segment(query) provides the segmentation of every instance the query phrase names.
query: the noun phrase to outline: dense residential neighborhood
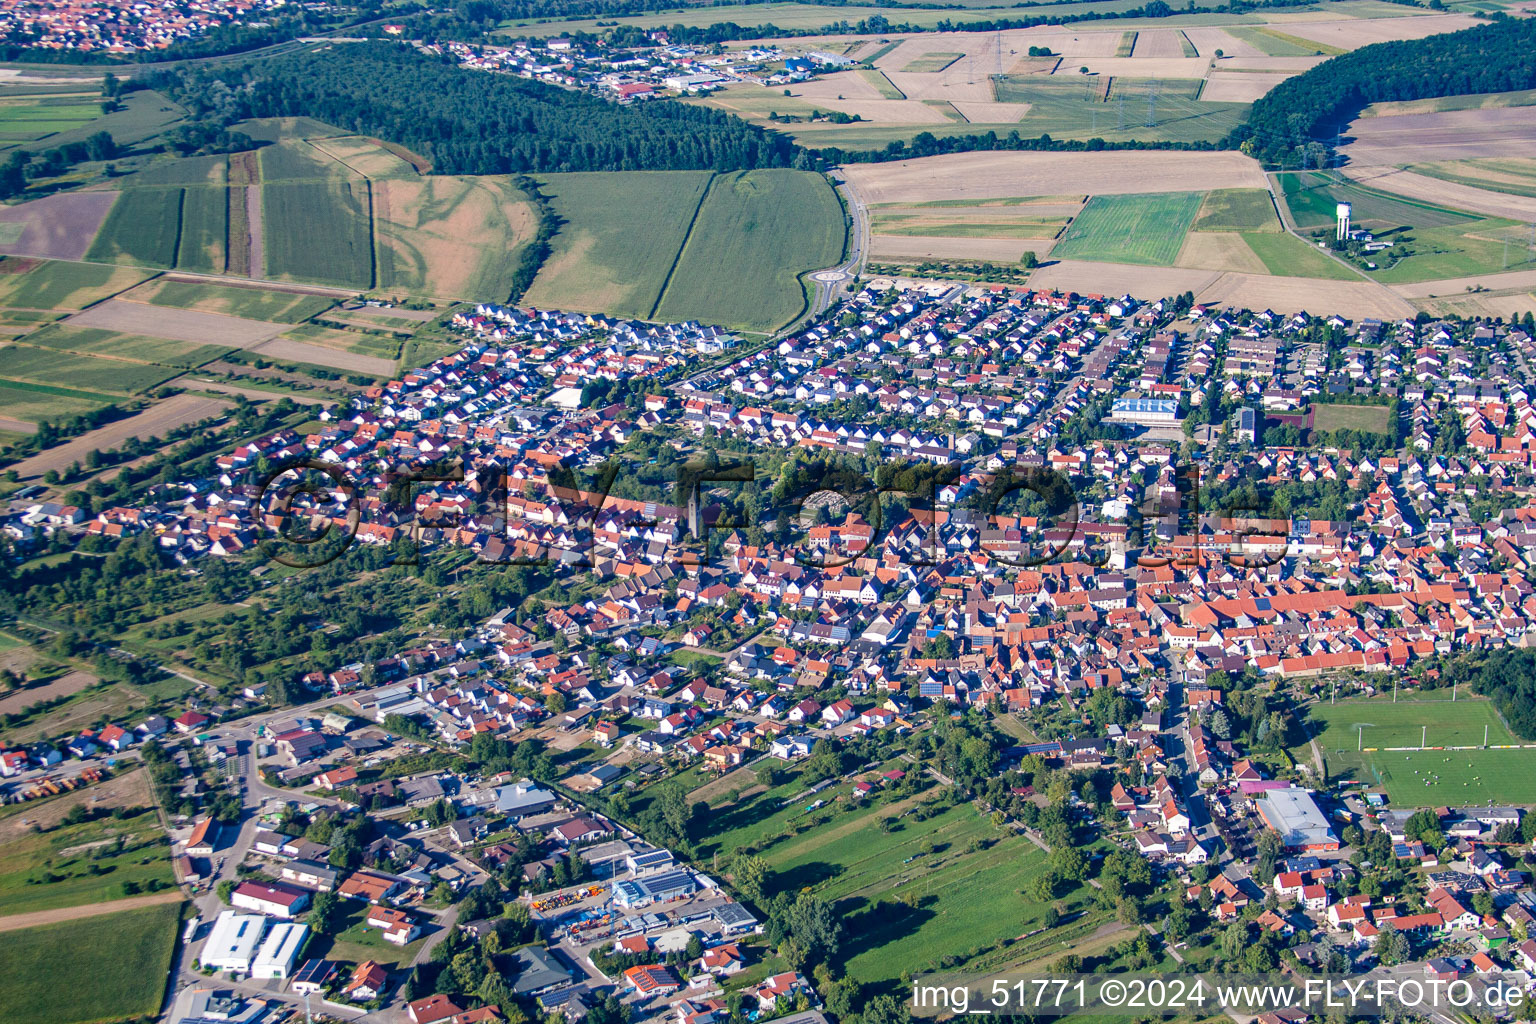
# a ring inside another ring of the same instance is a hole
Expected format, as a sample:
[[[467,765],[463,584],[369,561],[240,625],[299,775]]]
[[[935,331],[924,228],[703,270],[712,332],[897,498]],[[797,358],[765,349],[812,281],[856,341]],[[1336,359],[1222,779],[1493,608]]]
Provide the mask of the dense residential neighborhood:
[[[995,845],[1040,862],[1020,925],[988,918],[1000,942],[900,953],[929,971],[1047,942],[1066,969],[1169,966],[1422,971],[1452,978],[1536,971],[1529,878],[1536,818],[1489,800],[1483,776],[1439,778],[1457,758],[1505,773],[1524,757],[1503,716],[1468,686],[1462,659],[1529,646],[1536,412],[1523,381],[1534,340],[1517,324],[1276,314],[1120,296],[873,280],[817,322],[768,344],[709,328],[480,304],[453,316],[463,349],[320,412],[315,430],[268,433],[211,460],[209,474],[155,483],[147,503],[85,515],[51,503],[20,507],[3,526],[13,545],[136,545],[193,577],[249,563],[258,594],[305,586],[305,569],[272,574],[270,538],[326,523],[374,570],[406,552],[520,580],[558,599],[487,606],[364,658],[338,650],[302,672],[195,691],[184,703],[4,746],[4,798],[28,803],[147,765],[172,843],[174,883],[193,898],[173,984],[173,1020],[261,1020],[308,1005],[337,1019],[407,1021],[825,1019],[897,1010],[883,972],[837,954],[870,926],[832,918],[843,870],[875,887],[904,886],[912,860],[942,878]],[[858,862],[782,852],[853,827],[903,854],[868,877]],[[1121,937],[1107,952],[1075,954],[1074,917]],[[901,835],[904,827],[981,830],[967,848]],[[1497,733],[1446,736],[1465,708]],[[1385,735],[1410,708],[1431,708],[1409,735]],[[1327,709],[1361,706],[1339,740]],[[920,918],[889,941],[930,943]],[[294,489],[300,464],[325,482]]]

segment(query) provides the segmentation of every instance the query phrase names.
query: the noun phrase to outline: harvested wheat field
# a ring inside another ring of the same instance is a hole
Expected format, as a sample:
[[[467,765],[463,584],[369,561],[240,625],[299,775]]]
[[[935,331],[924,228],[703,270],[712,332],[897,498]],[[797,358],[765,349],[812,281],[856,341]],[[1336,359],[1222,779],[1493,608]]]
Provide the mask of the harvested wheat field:
[[[183,393],[157,403],[137,414],[111,423],[12,465],[23,480],[40,477],[50,470],[62,470],[76,462],[84,464],[87,456],[93,450],[106,451],[118,448],[129,439],[135,437],[146,440],[152,437],[162,437],[175,428],[221,414],[232,404],[216,399]]]
[[[1197,49],[1201,56],[1215,57],[1215,51],[1221,49],[1226,58],[1245,57],[1265,57],[1264,53],[1252,44],[1240,39],[1219,27],[1189,27],[1183,30],[1185,35]]]
[[[432,177],[375,181],[373,190],[380,286],[440,297],[502,302],[510,293],[517,264],[516,250],[531,240],[536,230],[536,215],[527,196],[506,177]]]
[[[1030,103],[993,102],[983,102],[958,100],[953,102],[953,106],[971,123],[1016,123],[1022,120],[1032,107]]]
[[[1235,152],[1132,151],[1128,152],[1073,153],[979,152],[938,156],[878,164],[850,164],[841,169],[865,203],[919,203],[928,201],[996,198],[1035,195],[1060,195],[1065,191],[1106,194],[1268,187],[1258,162]]]
[[[1530,108],[1475,109],[1395,116],[1364,117],[1353,122],[1345,131],[1352,138],[1340,150],[1350,164],[1371,165],[1407,165],[1416,163],[1524,155],[1536,141],[1536,118]]]
[[[1228,73],[1214,72],[1208,77],[1199,97],[1202,101],[1250,103],[1260,98],[1281,82],[1292,76],[1290,72],[1263,73],[1251,72]]]
[[[1493,291],[1536,289],[1536,270],[1523,270],[1432,281],[1400,284],[1391,286],[1393,291],[1405,297],[1439,297],[1454,296],[1466,292],[1469,288],[1481,286]]]
[[[844,71],[826,75],[820,78],[798,83],[793,88],[794,96],[809,102],[821,104],[840,97],[851,100],[881,100],[886,98],[872,82],[856,71]]]
[[[871,238],[870,253],[873,259],[909,260],[930,258],[1011,263],[1019,262],[1027,250],[1033,250],[1038,257],[1043,257],[1055,243],[1052,239],[1014,239],[889,235],[876,235]]]
[[[243,348],[250,348],[281,333],[289,326],[210,312],[162,306],[115,298],[107,300],[68,318],[65,322],[75,326],[96,328],[201,344],[219,344]]]
[[[405,160],[374,142],[361,136],[344,136],[310,141],[316,150],[356,172],[370,178],[416,178],[416,169]]]
[[[1030,276],[1030,286],[1118,295],[1127,293],[1149,299],[1178,294],[1187,290],[1197,292],[1221,275],[1218,271],[1173,267],[1155,267],[1093,261],[1061,260],[1039,269]]]
[[[1527,312],[1536,312],[1536,294],[1526,291],[1513,291],[1506,293],[1481,293],[1431,298],[1425,297],[1412,300],[1416,306],[1437,317],[1487,318],[1502,317],[1511,319],[1522,316]]]
[[[378,378],[389,377],[395,373],[395,360],[337,350],[314,344],[283,338],[275,339],[250,347],[249,351],[268,359],[303,363],[334,368],[346,372],[363,374]]]
[[[1367,281],[1346,281],[1264,276],[1240,273],[1223,274],[1195,291],[1196,301],[1256,309],[1268,308],[1284,313],[1306,310],[1350,310],[1351,316],[1390,319],[1413,316],[1418,311],[1408,301],[1387,288]]]
[[[1072,77],[1079,75],[1078,67],[1085,66],[1098,75],[1129,79],[1196,80],[1205,77],[1211,61],[1206,58],[1165,58],[1119,57],[1111,55],[1107,57],[1095,57],[1065,61],[1053,78]]]
[[[1232,270],[1265,275],[1268,271],[1264,264],[1237,232],[1189,232],[1175,262],[1180,267],[1221,270]]]
[[[1524,222],[1536,221],[1536,198],[1493,191],[1388,166],[1362,166],[1343,167],[1345,176],[1374,188],[1411,198]]]
[[[1350,50],[1374,43],[1397,40],[1418,39],[1431,35],[1458,31],[1483,24],[1482,20],[1460,14],[1439,15],[1381,19],[1353,19],[1336,21],[1284,23],[1284,33],[1330,46]]]
[[[1144,29],[1139,31],[1133,53],[1134,58],[1180,58],[1185,56],[1182,34],[1178,29]]]

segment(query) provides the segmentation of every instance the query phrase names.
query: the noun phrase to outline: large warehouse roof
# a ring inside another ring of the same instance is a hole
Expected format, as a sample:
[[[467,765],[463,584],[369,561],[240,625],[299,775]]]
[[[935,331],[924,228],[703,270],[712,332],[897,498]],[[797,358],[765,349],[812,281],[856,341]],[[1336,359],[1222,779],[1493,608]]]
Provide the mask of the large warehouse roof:
[[[1258,811],[1267,825],[1279,833],[1285,846],[1289,848],[1300,848],[1337,842],[1326,817],[1316,804],[1310,792],[1295,788],[1269,790],[1256,801]]]

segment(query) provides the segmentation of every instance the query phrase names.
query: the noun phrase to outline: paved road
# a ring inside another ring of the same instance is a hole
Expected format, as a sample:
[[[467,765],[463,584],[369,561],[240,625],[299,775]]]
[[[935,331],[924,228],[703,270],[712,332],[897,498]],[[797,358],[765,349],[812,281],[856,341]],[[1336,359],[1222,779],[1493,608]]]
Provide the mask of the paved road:
[[[866,208],[851,182],[843,181],[836,186],[844,197],[846,206],[852,221],[847,257],[838,267],[828,269],[845,276],[835,281],[824,281],[812,276],[813,295],[808,311],[808,319],[813,320],[825,312],[834,302],[848,280],[861,273],[869,244],[869,220]]]

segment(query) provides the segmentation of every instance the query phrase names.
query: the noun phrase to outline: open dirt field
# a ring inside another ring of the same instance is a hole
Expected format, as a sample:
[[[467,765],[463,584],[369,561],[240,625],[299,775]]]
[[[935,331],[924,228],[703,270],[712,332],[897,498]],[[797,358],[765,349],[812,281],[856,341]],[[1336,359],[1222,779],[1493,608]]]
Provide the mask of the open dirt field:
[[[1257,274],[1266,274],[1268,269],[1242,238],[1240,234],[1228,232],[1191,232],[1187,236],[1175,262],[1178,266],[1191,268],[1221,270],[1234,270]]]
[[[1180,58],[1185,56],[1180,31],[1175,29],[1166,30],[1139,30],[1133,54],[1134,58]]]
[[[156,893],[130,897],[109,902],[31,912],[0,917],[0,931],[11,931],[163,904],[180,902],[184,897],[178,888]]]
[[[1061,194],[1067,182],[1073,190],[1096,194],[1117,194],[1227,188],[1266,188],[1266,180],[1257,162],[1234,152],[1196,153],[1167,151],[1089,153],[965,153],[886,163],[846,165],[841,171],[853,184],[865,203],[908,202]]]
[[[1210,64],[1209,58],[1181,58],[1177,56],[1165,58],[1145,58],[1140,55],[1140,46],[1138,42],[1136,57],[1093,57],[1064,61],[1054,78],[1079,76],[1078,67],[1087,66],[1095,74],[1132,79],[1198,79],[1204,77]]]
[[[1445,14],[1402,18],[1376,19],[1351,19],[1338,21],[1282,22],[1285,33],[1343,49],[1352,49],[1378,42],[1421,38],[1431,35],[1458,31],[1485,23],[1468,15],[1458,14]]]
[[[4,417],[0,417],[0,432],[32,435],[37,432],[37,424]]]
[[[80,191],[56,194],[11,207],[0,207],[0,253],[79,261],[84,257],[100,227],[118,196],[116,191]]]
[[[1219,271],[1191,268],[1167,268],[1092,261],[1062,260],[1041,268],[1030,276],[1031,287],[1066,289],[1082,292],[1091,291],[1117,295],[1126,293],[1149,298],[1169,296],[1188,290],[1197,292],[1221,275]]]
[[[248,348],[250,352],[276,360],[300,362],[330,367],[345,371],[379,377],[392,376],[395,370],[395,362],[389,359],[347,352],[283,338],[277,338]]]
[[[1208,77],[1199,98],[1204,101],[1237,102],[1250,103],[1258,99],[1294,73],[1288,72],[1263,73],[1255,72],[1244,72],[1228,73],[1214,72]]]
[[[131,437],[146,439],[152,436],[163,437],[169,430],[216,415],[228,408],[230,404],[215,399],[181,393],[158,403],[138,414],[112,423],[14,464],[14,468],[23,480],[40,477],[50,469],[62,470],[78,460],[83,464],[88,453],[93,450],[107,451],[118,447]],[[0,712],[16,709],[0,706]]]
[[[0,844],[20,837],[30,831],[33,824],[46,828],[61,822],[71,808],[82,805],[92,808],[135,807],[150,806],[153,801],[146,770],[132,770],[87,787],[70,791],[57,797],[32,802],[23,809],[18,809],[0,819]]]
[[[1492,317],[1511,318],[1521,316],[1526,312],[1536,312],[1536,295],[1528,291],[1517,291],[1504,294],[1479,293],[1439,298],[1413,298],[1414,304],[1432,315],[1446,317],[1454,316],[1471,318]]]
[[[1530,108],[1512,107],[1356,119],[1345,133],[1350,139],[1341,150],[1351,165],[1402,165],[1425,162],[1519,155],[1530,151],[1536,140],[1536,116]]]
[[[1345,176],[1369,186],[1412,198],[1525,222],[1536,221],[1536,198],[1492,191],[1388,166],[1352,165],[1342,169]]]
[[[1536,269],[1503,273],[1490,273],[1485,275],[1433,281],[1401,284],[1392,286],[1393,291],[1406,297],[1437,296],[1455,296],[1459,293],[1465,293],[1468,288],[1480,285],[1495,291],[1515,289],[1536,289]]]
[[[10,694],[0,700],[0,714],[8,714],[18,712],[37,703],[71,695],[99,682],[95,676],[79,671],[70,671],[44,685],[24,689]]]
[[[1413,305],[1386,287],[1364,281],[1359,282],[1264,276],[1240,273],[1225,273],[1194,292],[1197,301],[1227,304],[1254,309],[1270,308],[1278,312],[1350,311],[1349,315],[1356,317],[1372,316],[1389,319],[1415,315]]]
[[[109,299],[67,319],[65,323],[182,341],[250,348],[280,333],[289,326],[210,312],[153,305],[122,299]]]
[[[878,260],[882,258],[907,259],[931,258],[1018,263],[1026,250],[1034,250],[1038,256],[1043,256],[1055,242],[1049,239],[996,239],[990,238],[876,235],[872,237],[870,248],[872,258]]]

